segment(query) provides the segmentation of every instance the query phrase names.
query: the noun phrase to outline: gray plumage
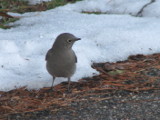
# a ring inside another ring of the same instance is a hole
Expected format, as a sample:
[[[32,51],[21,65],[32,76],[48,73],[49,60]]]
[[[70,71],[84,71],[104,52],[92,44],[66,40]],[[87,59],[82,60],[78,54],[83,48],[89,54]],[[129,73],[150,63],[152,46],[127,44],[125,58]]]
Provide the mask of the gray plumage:
[[[46,65],[47,70],[53,77],[52,88],[53,86],[53,84],[56,77],[63,77],[68,78],[68,89],[69,91],[70,84],[70,80],[71,76],[75,73],[76,68],[77,58],[73,50],[72,51],[72,47],[75,42],[76,41],[81,39],[79,38],[78,38],[73,35],[69,33],[61,33],[56,39],[52,47],[47,53],[45,58],[47,62]]]

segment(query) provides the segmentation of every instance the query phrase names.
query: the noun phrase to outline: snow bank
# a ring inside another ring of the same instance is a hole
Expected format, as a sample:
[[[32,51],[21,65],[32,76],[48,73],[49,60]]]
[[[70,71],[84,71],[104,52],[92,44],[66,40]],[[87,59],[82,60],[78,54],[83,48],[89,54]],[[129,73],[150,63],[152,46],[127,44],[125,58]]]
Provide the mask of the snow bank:
[[[45,55],[48,50],[52,45],[55,39],[60,33],[67,32],[74,34],[76,36],[81,38],[82,40],[77,42],[73,47],[78,58],[77,70],[75,75],[72,77],[72,81],[76,81],[84,77],[92,76],[99,73],[90,67],[93,62],[114,62],[127,59],[128,55],[143,54],[150,54],[160,52],[160,33],[159,35],[160,27],[160,22],[158,16],[159,16],[158,12],[151,12],[152,11],[158,11],[158,7],[159,1],[150,6],[150,12],[148,7],[143,14],[148,17],[133,17],[124,13],[129,13],[135,14],[148,0],[134,0],[130,2],[126,0],[100,0],[86,0],[73,4],[69,4],[65,6],[43,12],[36,12],[21,14],[22,18],[14,23],[11,24],[16,26],[7,30],[0,29],[0,74],[1,78],[0,83],[0,90],[7,91],[15,88],[16,87],[26,86],[31,89],[38,89],[43,87],[47,87],[51,86],[52,81],[52,77],[47,73],[45,66]],[[94,14],[84,14],[80,12],[85,10],[86,11],[94,10],[93,11],[100,10],[104,12],[110,10],[110,14],[102,14],[98,15]],[[55,85],[67,80],[63,78],[56,78]],[[118,15],[111,13],[119,13]]]

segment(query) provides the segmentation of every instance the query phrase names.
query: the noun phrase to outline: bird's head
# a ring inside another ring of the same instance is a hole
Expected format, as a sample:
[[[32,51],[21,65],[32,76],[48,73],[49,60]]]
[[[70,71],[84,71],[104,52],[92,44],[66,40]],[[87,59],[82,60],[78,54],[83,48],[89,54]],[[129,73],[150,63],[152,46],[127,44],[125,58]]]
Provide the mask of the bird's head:
[[[53,45],[53,47],[54,47],[58,48],[56,47],[61,48],[65,48],[69,49],[72,48],[73,44],[77,41],[82,39],[76,37],[72,34],[68,33],[63,33],[59,35],[56,39]]]

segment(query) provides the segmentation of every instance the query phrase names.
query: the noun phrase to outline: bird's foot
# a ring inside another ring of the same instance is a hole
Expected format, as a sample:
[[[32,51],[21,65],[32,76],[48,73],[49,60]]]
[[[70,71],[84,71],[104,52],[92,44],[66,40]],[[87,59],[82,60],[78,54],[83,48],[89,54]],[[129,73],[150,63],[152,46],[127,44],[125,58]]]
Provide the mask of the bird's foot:
[[[70,93],[73,91],[71,89],[67,89],[67,92]]]
[[[71,89],[67,89],[66,88],[65,93],[68,94],[72,93],[72,90]]]
[[[48,92],[53,92],[57,91],[53,88],[55,87],[52,87],[47,90],[45,91]]]

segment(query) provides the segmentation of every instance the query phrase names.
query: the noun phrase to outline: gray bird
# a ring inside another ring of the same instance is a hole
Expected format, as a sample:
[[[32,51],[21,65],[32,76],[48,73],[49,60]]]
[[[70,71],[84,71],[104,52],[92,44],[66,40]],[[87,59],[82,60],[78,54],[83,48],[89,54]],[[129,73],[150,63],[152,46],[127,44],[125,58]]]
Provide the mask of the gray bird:
[[[78,38],[73,35],[69,33],[61,33],[56,39],[51,49],[50,48],[46,55],[46,58],[45,58],[47,62],[46,63],[46,67],[48,72],[53,76],[53,80],[51,88],[53,88],[54,81],[56,77],[63,77],[68,78],[68,92],[69,90],[71,77],[75,72],[76,68],[77,58],[73,50],[72,49],[73,44],[77,41],[81,39],[79,38]]]

